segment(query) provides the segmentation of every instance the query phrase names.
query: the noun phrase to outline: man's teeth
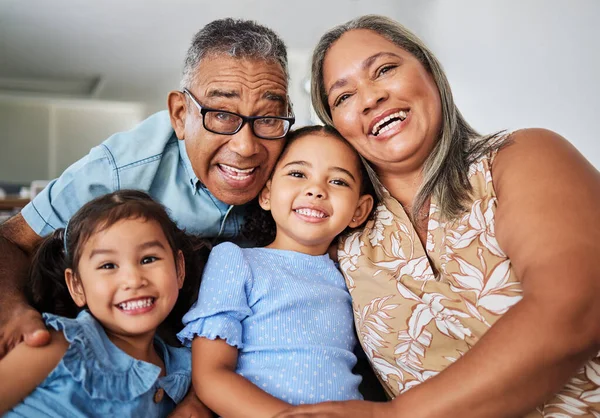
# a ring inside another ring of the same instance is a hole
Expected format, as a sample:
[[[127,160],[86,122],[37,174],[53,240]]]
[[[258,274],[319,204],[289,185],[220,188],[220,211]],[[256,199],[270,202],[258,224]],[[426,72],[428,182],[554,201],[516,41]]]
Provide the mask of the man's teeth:
[[[390,129],[399,124],[406,119],[407,115],[407,111],[402,110],[395,113],[387,116],[375,124],[372,130],[372,134],[376,136],[377,135]]]
[[[133,301],[129,301],[118,304],[117,306],[121,309],[126,311],[144,308],[151,306],[154,302],[154,298],[149,298],[145,299],[141,299]]]
[[[247,169],[240,169],[230,166],[222,164],[220,164],[220,167],[225,171],[235,177],[239,179],[243,179],[247,178],[252,174],[256,167],[251,168]]]
[[[326,214],[320,211],[312,209],[302,208],[300,209],[296,209],[295,212],[305,216],[307,216],[319,218],[326,218],[327,216]]]

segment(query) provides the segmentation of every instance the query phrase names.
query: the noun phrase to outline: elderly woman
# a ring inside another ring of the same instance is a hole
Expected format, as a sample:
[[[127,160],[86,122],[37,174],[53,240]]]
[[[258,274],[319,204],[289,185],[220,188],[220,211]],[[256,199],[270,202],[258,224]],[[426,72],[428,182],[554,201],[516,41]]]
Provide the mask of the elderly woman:
[[[563,137],[543,129],[529,129],[484,137],[475,132],[458,111],[441,65],[417,37],[392,20],[377,16],[364,16],[333,29],[322,37],[313,55],[313,105],[322,120],[338,129],[370,164],[380,182],[381,202],[374,219],[362,230],[340,242],[339,257],[353,299],[356,324],[361,343],[392,401],[385,403],[355,402],[327,403],[293,409],[280,416],[371,417],[541,417],[600,416],[600,222],[600,175]]]

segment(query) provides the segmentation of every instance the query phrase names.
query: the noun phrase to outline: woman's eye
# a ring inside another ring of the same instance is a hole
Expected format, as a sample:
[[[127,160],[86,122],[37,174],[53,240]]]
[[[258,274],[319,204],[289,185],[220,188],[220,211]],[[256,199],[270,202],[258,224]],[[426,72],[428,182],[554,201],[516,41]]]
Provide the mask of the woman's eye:
[[[334,106],[338,106],[348,99],[351,95],[349,94],[342,94],[342,95],[338,97],[334,104]]]
[[[149,264],[154,262],[158,260],[158,258],[154,256],[147,256],[149,257],[144,257],[141,262],[141,264]]]
[[[112,269],[116,268],[116,264],[112,263],[104,263],[98,268],[101,269]]]
[[[388,65],[385,65],[380,68],[377,73],[377,76],[383,75],[387,73],[397,67],[397,65],[393,65],[392,64]]]

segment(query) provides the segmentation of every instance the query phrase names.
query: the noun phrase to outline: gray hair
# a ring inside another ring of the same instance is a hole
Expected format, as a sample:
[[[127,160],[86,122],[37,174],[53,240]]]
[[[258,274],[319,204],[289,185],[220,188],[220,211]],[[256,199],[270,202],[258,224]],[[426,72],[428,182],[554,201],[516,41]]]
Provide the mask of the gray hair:
[[[323,65],[326,54],[333,44],[345,33],[352,30],[363,29],[375,32],[411,54],[416,58],[432,76],[437,86],[441,98],[442,124],[439,139],[424,165],[423,172],[423,182],[416,195],[409,213],[414,222],[430,196],[435,196],[443,219],[454,219],[464,212],[472,190],[468,176],[470,164],[482,156],[488,154],[503,145],[504,135],[500,132],[485,137],[476,132],[464,119],[454,102],[450,86],[441,65],[432,53],[418,37],[396,21],[382,16],[365,15],[333,28],[322,36],[314,51],[312,59],[311,94],[313,106],[318,116],[326,124],[333,125],[323,75]],[[373,184],[382,186],[376,178],[372,178]],[[369,175],[376,177],[374,170],[370,168]]]
[[[201,60],[208,55],[223,54],[236,58],[246,58],[262,60],[280,64],[287,80],[289,79],[286,47],[283,41],[274,31],[251,20],[226,18],[212,21],[196,33],[186,55],[181,83],[181,88],[190,88],[197,73],[197,68]]]

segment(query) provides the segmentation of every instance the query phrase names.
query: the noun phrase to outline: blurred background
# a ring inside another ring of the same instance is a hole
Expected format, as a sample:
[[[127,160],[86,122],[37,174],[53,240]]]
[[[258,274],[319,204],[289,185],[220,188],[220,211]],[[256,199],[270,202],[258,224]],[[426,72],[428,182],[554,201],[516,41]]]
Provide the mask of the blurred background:
[[[600,169],[600,143],[596,123],[600,118],[600,0],[514,0],[510,1],[462,0],[305,0],[299,1],[253,0],[0,0],[0,189],[0,197],[15,199],[7,204],[0,203],[0,209],[27,202],[32,181],[52,179],[111,134],[132,127],[147,116],[166,107],[168,91],[178,88],[184,55],[195,32],[211,20],[228,16],[254,19],[278,32],[288,45],[291,76],[290,92],[299,127],[314,121],[308,94],[310,55],[319,37],[329,28],[359,15],[373,13],[386,15],[397,20],[418,34],[429,46],[444,65],[460,109],[470,123],[481,132],[528,127],[545,127],[556,131],[571,141],[596,167]],[[32,188],[43,187],[44,182],[36,182]]]

